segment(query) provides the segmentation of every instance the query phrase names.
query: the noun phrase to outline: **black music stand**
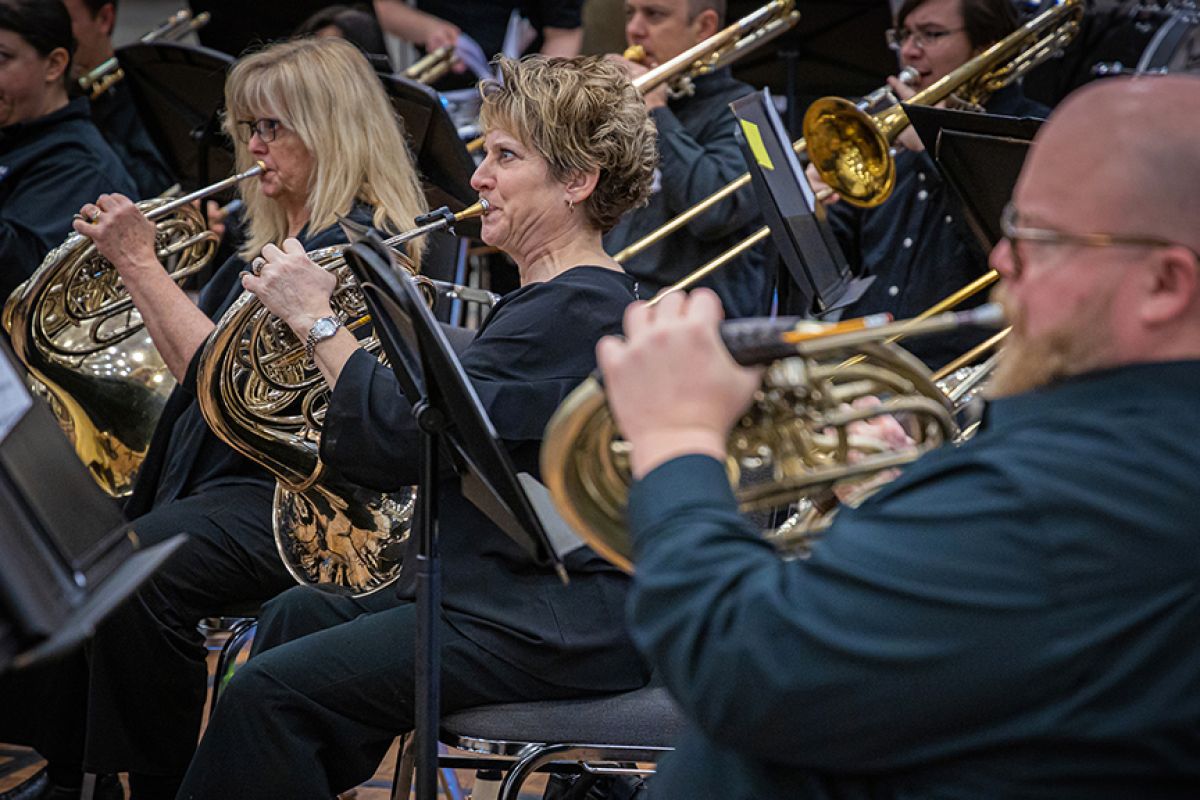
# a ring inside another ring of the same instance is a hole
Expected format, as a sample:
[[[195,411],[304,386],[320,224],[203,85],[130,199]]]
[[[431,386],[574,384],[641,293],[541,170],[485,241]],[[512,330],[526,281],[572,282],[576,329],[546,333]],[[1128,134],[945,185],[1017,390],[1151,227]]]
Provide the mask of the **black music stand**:
[[[137,550],[136,536],[115,502],[96,485],[40,398],[32,397],[24,385],[6,343],[0,341],[0,521],[0,547],[5,555],[0,560],[0,673],[8,667],[17,668],[69,651],[93,633],[100,621],[131,594],[184,540],[182,534],[146,550]]]
[[[477,201],[477,194],[469,184],[475,165],[461,139],[440,95],[429,87],[395,74],[381,74],[380,77],[397,113],[401,118],[419,170],[425,181],[425,193],[430,209],[445,206],[456,212]],[[476,219],[460,223],[469,235],[477,235],[479,223]]]
[[[767,89],[741,98],[729,105],[739,124],[737,134],[759,204],[776,246],[801,299],[802,308],[788,309],[819,315],[827,315],[856,301],[873,281],[874,277],[852,279],[848,263],[832,231],[824,221],[824,216],[787,136]]]
[[[421,497],[417,522],[419,541],[416,580],[415,742],[416,794],[418,800],[432,800],[436,796],[440,695],[440,637],[437,629],[440,605],[440,572],[437,543],[437,480],[442,454],[448,455],[455,470],[461,477],[463,494],[541,564],[553,567],[565,583],[568,577],[561,556],[579,543],[560,520],[557,525],[551,516],[543,522],[442,329],[427,308],[412,278],[392,265],[391,254],[376,235],[346,231],[355,242],[346,252],[346,260],[363,293],[378,337],[422,431]]]
[[[234,159],[232,144],[221,130],[220,113],[223,107],[225,77],[234,59],[223,53],[198,46],[169,42],[128,45],[117,50],[116,54],[148,135],[187,191],[209,185],[215,177],[223,177],[234,172]]]
[[[995,246],[1002,237],[1000,217],[1004,207],[1009,201],[1030,145],[1041,124],[1040,120],[974,113],[905,104],[904,108],[913,126],[944,179],[958,197],[968,224],[986,251]]]

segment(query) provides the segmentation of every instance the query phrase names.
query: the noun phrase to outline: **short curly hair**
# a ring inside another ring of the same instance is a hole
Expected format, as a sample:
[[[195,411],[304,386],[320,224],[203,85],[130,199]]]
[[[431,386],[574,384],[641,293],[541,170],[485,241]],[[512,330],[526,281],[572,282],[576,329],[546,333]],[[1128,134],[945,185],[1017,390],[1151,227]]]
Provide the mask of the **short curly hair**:
[[[500,58],[495,61],[499,79],[480,82],[482,101],[480,119],[483,130],[502,129],[538,152],[548,164],[552,178],[565,182],[577,174],[599,168],[599,177],[595,190],[581,205],[593,226],[606,233],[626,211],[647,203],[657,162],[656,128],[648,114],[643,99],[621,66],[597,55],[571,58],[531,56],[518,60]]]

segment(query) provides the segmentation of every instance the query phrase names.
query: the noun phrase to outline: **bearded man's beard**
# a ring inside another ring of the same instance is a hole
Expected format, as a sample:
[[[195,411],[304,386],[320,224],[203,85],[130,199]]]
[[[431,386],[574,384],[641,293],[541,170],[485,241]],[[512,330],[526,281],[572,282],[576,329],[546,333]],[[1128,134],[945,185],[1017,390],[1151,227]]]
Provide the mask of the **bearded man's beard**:
[[[1003,341],[999,361],[985,393],[990,397],[1006,397],[1026,392],[1045,386],[1058,380],[1090,370],[1101,360],[1101,347],[1096,337],[1090,337],[1085,327],[1064,326],[1035,338],[1024,333],[1026,328],[1022,313],[1005,288],[1002,282],[993,289],[991,301],[1000,303],[1012,328]],[[1102,311],[1110,303],[1110,298],[1104,298],[1094,312],[1079,317],[1091,321],[1107,318]]]

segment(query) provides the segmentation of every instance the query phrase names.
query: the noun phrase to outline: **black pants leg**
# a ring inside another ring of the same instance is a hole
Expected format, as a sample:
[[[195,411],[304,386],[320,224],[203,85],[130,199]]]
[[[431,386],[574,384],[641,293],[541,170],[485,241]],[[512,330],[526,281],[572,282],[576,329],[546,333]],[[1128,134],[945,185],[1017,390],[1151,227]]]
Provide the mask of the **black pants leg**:
[[[232,603],[262,602],[293,585],[275,550],[270,524],[271,488],[261,485],[236,485],[170,503],[135,521],[134,527],[144,541],[157,541],[179,532],[188,533],[188,540],[160,571],[102,625],[88,648],[89,672],[85,766],[96,772],[130,771],[152,775],[181,775],[187,767],[198,735],[206,691],[206,649],[196,626],[199,620]]]
[[[364,597],[351,597],[334,594],[309,587],[295,586],[265,603],[262,608],[251,653],[252,657],[282,644],[354,619],[364,614],[387,610],[403,604],[392,588],[386,588]]]
[[[339,625],[266,650],[243,666],[226,688],[184,780],[179,798],[220,800],[234,796],[248,800],[327,798],[369,779],[395,736],[412,728],[414,716],[413,682],[415,607],[407,603],[391,609],[363,615]],[[579,690],[560,687],[499,660],[442,622],[443,713],[493,702],[559,698],[579,695]]]

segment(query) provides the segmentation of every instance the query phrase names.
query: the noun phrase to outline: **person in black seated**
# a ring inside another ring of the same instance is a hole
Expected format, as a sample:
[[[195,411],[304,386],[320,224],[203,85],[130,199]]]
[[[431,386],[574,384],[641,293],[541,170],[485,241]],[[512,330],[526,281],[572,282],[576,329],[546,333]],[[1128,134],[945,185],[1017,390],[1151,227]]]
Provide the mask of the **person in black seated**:
[[[1200,783],[1200,650],[1196,495],[1200,488],[1200,416],[1200,231],[1195,224],[1200,83],[1188,75],[1098,82],[1067,98],[1037,135],[1003,221],[1004,237],[991,254],[1011,329],[987,393],[992,397],[981,430],[968,441],[925,454],[857,508],[843,508],[805,558],[785,559],[739,514],[724,462],[729,432],[760,385],[760,373],[734,364],[719,335],[720,306],[710,292],[671,295],[655,308],[637,305],[626,314],[625,340],[604,339],[598,349],[610,409],[630,448],[629,526],[637,568],[629,604],[631,633],[693,725],[650,782],[650,797],[674,800],[972,798],[1193,798]]]
[[[898,318],[913,317],[983,274],[987,268],[987,255],[967,225],[952,189],[943,183],[935,164],[911,126],[898,137],[895,190],[883,204],[871,209],[856,208],[833,194],[826,199],[829,222],[854,274],[877,277],[861,298],[843,311],[845,318],[886,311]],[[889,32],[889,45],[897,51],[901,67],[914,67],[920,75],[911,88],[892,76],[887,80],[897,97],[903,101],[940,79],[1016,29],[1019,20],[1011,0],[905,0],[895,16],[897,28]],[[977,331],[960,331],[913,340],[905,345],[932,368],[943,366],[988,335]],[[1018,83],[994,93],[984,106],[987,113],[1018,117],[1046,118],[1050,109],[1025,97]],[[827,188],[811,165],[807,173],[814,190]],[[961,307],[977,306],[987,295],[981,293]]]
[[[90,98],[92,120],[131,174],[136,184],[138,199],[148,199],[162,194],[176,182],[165,160],[153,143],[143,124],[127,81],[117,80],[101,93],[93,96],[91,88],[82,91]],[[72,66],[71,78],[76,81],[115,55],[112,40],[117,4],[116,0],[62,0],[71,17],[72,31],[78,46]]]
[[[499,60],[500,81],[482,83],[486,155],[471,183],[492,206],[482,225],[482,240],[505,251],[518,266],[522,285],[497,304],[460,360],[517,468],[537,476],[539,445],[545,425],[559,402],[595,368],[593,349],[600,336],[617,332],[624,307],[638,296],[636,282],[603,253],[601,234],[624,210],[646,199],[655,163],[654,132],[640,97],[619,67],[600,58],[531,58],[521,61]],[[413,725],[414,536],[397,586],[362,598],[335,597],[309,588],[294,589],[266,604],[253,655],[224,691],[179,794],[184,798],[325,798],[368,780],[395,736]],[[560,698],[627,691],[644,685],[648,674],[624,632],[623,613],[628,578],[586,548],[565,557],[571,585],[565,587],[551,569],[539,565],[463,496],[455,475],[441,477],[438,514],[443,588],[442,711],[496,702]],[[332,388],[321,449],[322,459],[352,480],[383,491],[417,482],[419,432],[393,372],[361,348],[350,334],[340,331],[316,345],[316,360]],[[244,276],[244,283],[299,334],[329,312],[330,286],[290,241],[281,250],[268,246],[261,277]]]
[[[102,773],[128,771],[135,799],[173,797],[195,747],[206,693],[206,650],[196,622],[234,603],[255,605],[294,585],[275,548],[272,525],[273,477],[216,438],[204,422],[195,393],[195,374],[202,345],[225,310],[240,296],[248,261],[277,244],[314,249],[345,242],[338,215],[391,234],[410,227],[425,203],[399,124],[373,71],[356,47],[340,39],[307,39],[280,44],[239,61],[227,78],[225,130],[235,142],[238,170],[262,160],[267,172],[239,186],[251,222],[245,247],[218,270],[195,306],[167,275],[154,255],[154,226],[122,195],[105,195],[81,208],[77,226],[117,268],[155,343],[179,385],[169,398],[126,510],[142,543],[151,544],[182,532],[189,541],[149,582],[102,625],[86,652],[25,681],[34,685],[16,700],[27,710],[4,717],[2,726],[27,727],[20,738],[46,755],[60,782],[78,779],[80,768]],[[419,263],[419,246],[409,253]]]
[[[71,217],[81,204],[105,191],[134,192],[134,183],[120,161],[91,122],[85,98],[69,99],[67,89],[74,46],[69,15],[59,0],[0,0],[0,159],[0,302],[39,266],[44,256],[71,233]]]
[[[746,164],[736,137],[737,123],[728,104],[753,92],[753,87],[734,79],[728,67],[694,80],[694,93],[670,96],[665,86],[645,94],[645,101],[659,132],[660,174],[653,197],[645,209],[625,216],[604,241],[610,253],[618,253],[746,173]],[[661,241],[622,262],[653,291],[675,283],[761,227],[761,213],[748,186]],[[647,58],[641,63],[622,61],[635,77],[673,58],[724,28],[726,9],[725,0],[625,0],[627,43],[644,48]],[[769,314],[775,285],[760,246],[747,251],[700,282],[718,292],[730,318]]]

